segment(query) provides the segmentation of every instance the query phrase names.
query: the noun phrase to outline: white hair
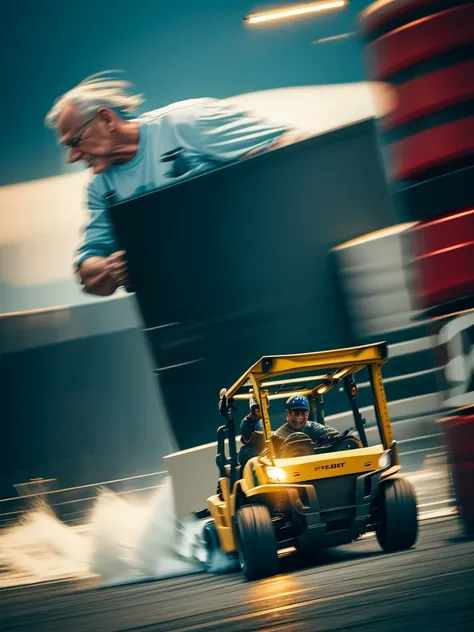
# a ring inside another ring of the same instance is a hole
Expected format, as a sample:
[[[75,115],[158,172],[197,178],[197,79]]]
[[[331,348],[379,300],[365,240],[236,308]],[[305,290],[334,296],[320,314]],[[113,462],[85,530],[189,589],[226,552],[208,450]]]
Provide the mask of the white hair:
[[[142,95],[127,94],[126,89],[133,85],[129,82],[117,78],[110,74],[118,71],[103,71],[90,76],[85,79],[73,88],[57,98],[45,119],[46,127],[56,128],[58,118],[65,107],[70,104],[76,104],[83,115],[92,114],[102,107],[117,110],[124,114],[130,114],[145,100]]]

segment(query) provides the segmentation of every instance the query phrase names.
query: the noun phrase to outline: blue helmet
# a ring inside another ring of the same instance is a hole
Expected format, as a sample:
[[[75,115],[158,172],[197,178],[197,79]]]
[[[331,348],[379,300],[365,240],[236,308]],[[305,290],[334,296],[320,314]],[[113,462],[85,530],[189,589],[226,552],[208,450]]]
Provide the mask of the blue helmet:
[[[286,402],[286,409],[289,410],[295,409],[304,410],[310,411],[310,408],[308,400],[306,396],[299,395],[295,395],[290,397]]]

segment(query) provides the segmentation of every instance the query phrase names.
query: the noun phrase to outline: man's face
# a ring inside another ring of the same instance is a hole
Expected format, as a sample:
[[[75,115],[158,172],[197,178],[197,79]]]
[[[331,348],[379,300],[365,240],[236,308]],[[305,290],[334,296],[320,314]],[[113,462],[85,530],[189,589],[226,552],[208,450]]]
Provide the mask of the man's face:
[[[114,131],[114,123],[110,112],[103,108],[95,114],[83,115],[75,104],[70,104],[64,108],[58,119],[57,130],[59,143],[67,148],[67,159],[70,164],[82,160],[92,169],[94,174],[103,173],[114,163],[114,135],[110,132]]]
[[[287,412],[287,422],[292,429],[296,431],[300,430],[305,426],[309,416],[309,411],[302,409],[292,409]]]

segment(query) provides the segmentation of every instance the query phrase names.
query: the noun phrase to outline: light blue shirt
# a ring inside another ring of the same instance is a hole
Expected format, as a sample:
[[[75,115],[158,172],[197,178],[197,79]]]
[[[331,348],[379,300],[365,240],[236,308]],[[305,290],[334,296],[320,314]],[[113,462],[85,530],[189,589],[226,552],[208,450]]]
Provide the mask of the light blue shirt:
[[[109,219],[104,196],[112,190],[115,194],[115,201],[122,201],[182,180],[245,156],[250,151],[267,149],[288,128],[263,121],[251,113],[243,112],[216,99],[195,99],[172,104],[168,107],[146,113],[136,119],[139,124],[139,145],[137,155],[130,161],[122,165],[113,165],[105,173],[95,175],[88,187],[88,206],[90,214],[83,241],[77,252],[76,265],[92,256],[106,257],[119,249],[113,234],[113,228]]]

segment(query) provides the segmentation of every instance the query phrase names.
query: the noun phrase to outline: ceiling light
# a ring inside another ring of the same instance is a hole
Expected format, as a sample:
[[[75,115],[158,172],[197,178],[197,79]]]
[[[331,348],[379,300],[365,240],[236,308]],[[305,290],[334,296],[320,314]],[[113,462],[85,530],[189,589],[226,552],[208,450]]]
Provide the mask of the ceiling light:
[[[251,24],[283,19],[320,12],[327,11],[339,8],[343,8],[347,4],[347,0],[332,0],[328,1],[320,2],[291,7],[288,7],[266,13],[254,14],[246,17],[244,20]]]

